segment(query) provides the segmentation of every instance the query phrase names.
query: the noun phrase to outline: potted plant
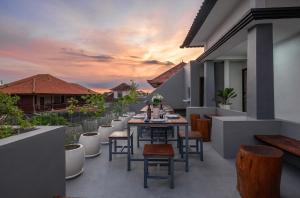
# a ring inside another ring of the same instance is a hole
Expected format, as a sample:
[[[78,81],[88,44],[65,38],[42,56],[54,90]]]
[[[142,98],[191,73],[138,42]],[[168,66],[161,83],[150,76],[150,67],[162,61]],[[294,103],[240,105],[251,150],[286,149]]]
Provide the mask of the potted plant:
[[[84,169],[84,148],[82,144],[72,143],[73,144],[69,144],[65,145],[65,166],[66,174],[65,178],[68,179],[74,178],[78,176],[83,173]]]
[[[88,157],[93,157],[97,156],[101,154],[100,137],[101,139],[100,133],[94,132],[88,132],[80,135],[79,142],[81,144],[84,146],[85,153],[85,157],[90,158]]]
[[[85,130],[86,131],[96,131],[98,127],[98,120],[105,110],[105,102],[104,98],[102,94],[91,94],[93,95],[82,96],[82,98],[85,102],[85,105],[80,108],[80,111],[87,115],[88,115],[89,119],[84,120],[83,123],[83,127]]]
[[[66,136],[66,140],[67,142],[74,141],[74,139],[78,139],[81,133],[83,133],[83,129],[82,125],[78,123],[74,123],[74,114],[76,113],[78,106],[77,108],[79,101],[73,97],[68,100],[68,105],[67,110],[69,118],[70,121],[66,127],[65,132]]]
[[[111,124],[116,132],[117,131],[123,130],[124,126],[124,120],[121,120],[120,117],[124,112],[124,97],[120,97],[116,102],[114,102],[112,111],[114,115],[115,118],[111,121]]]
[[[226,89],[217,91],[217,96],[222,100],[219,102],[219,106],[224,109],[228,109],[229,111],[230,107],[231,103],[232,105],[231,100],[237,97],[237,93],[235,92],[233,88],[224,88]]]
[[[113,132],[115,128],[110,124],[104,124],[100,126],[99,127],[98,132],[100,136],[100,140],[101,144],[108,144],[109,142],[108,137],[109,139],[109,135]]]
[[[153,109],[152,108],[153,113],[153,117],[155,118],[159,118],[159,107],[162,102],[164,98],[163,96],[157,93],[155,94],[154,95],[151,100],[152,101]]]

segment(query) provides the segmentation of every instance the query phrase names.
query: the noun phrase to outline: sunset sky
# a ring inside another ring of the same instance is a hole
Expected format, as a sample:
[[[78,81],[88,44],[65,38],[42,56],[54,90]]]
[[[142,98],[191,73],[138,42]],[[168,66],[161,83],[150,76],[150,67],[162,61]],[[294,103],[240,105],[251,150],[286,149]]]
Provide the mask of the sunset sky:
[[[6,83],[40,73],[48,73],[65,80],[78,83],[98,91],[104,91],[115,86],[121,82],[127,82],[131,79],[139,83],[140,88],[147,90],[151,87],[145,81],[158,75],[183,60],[187,61],[197,58],[202,52],[202,48],[186,49],[179,49],[180,45],[184,39],[203,0],[46,0],[0,0],[0,79]]]

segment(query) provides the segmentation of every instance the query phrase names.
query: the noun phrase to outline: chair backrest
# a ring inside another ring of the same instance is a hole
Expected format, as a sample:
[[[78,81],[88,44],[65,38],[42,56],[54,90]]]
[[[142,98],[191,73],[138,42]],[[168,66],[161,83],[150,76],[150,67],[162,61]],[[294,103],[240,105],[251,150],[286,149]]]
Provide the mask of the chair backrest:
[[[190,114],[191,128],[192,132],[193,131],[197,130],[197,119],[200,119],[200,115],[198,114]]]
[[[197,131],[199,131],[200,132],[202,136],[204,141],[210,141],[210,120],[206,119],[197,119],[196,121]]]

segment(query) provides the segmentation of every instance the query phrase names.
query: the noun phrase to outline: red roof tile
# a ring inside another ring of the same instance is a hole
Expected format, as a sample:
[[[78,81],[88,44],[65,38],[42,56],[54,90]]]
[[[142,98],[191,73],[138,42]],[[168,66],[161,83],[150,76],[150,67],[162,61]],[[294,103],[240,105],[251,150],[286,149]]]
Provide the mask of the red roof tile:
[[[113,91],[126,91],[130,90],[131,87],[129,87],[131,86],[126,83],[121,83],[121,84],[111,89]]]
[[[76,95],[95,94],[96,92],[77,84],[67,82],[48,74],[39,74],[34,76],[33,76],[0,86],[0,91],[5,93],[12,94],[71,94]]]
[[[165,72],[156,77],[151,80],[148,80],[148,83],[151,84],[152,87],[156,88],[160,86],[162,84],[168,80],[184,67],[187,64],[184,62],[182,62],[177,65],[173,67]]]

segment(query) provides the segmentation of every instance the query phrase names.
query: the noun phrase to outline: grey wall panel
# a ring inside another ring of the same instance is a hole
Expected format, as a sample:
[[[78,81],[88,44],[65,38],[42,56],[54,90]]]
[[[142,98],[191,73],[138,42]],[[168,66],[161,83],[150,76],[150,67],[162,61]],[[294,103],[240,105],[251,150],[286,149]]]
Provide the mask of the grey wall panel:
[[[276,118],[293,121],[300,123],[300,80],[299,76],[300,72],[300,33],[299,33],[289,38],[278,43],[274,47],[274,77],[275,113]],[[275,31],[274,34],[278,34]]]
[[[185,82],[184,69],[183,69],[178,72],[172,77],[167,81],[160,86],[151,93],[149,97],[150,98],[156,93],[158,93],[164,96],[164,101],[175,109],[184,109],[186,108],[186,104],[182,101],[185,99]]]
[[[25,197],[36,198],[51,198],[55,195],[65,195],[65,162],[64,139],[64,127],[43,127],[38,130],[7,138],[0,140],[0,154],[1,158],[0,167],[0,197],[11,198]]]

